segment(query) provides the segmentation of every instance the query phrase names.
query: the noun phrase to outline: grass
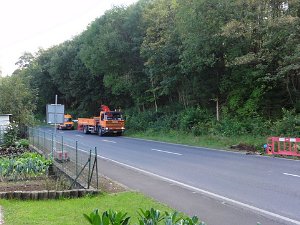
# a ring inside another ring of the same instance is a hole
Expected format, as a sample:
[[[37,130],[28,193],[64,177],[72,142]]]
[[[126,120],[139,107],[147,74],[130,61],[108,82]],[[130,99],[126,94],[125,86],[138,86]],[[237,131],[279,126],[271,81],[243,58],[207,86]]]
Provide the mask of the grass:
[[[84,217],[82,213],[90,214],[94,209],[98,208],[100,213],[107,210],[112,209],[118,211],[127,212],[131,219],[132,224],[138,224],[137,218],[138,218],[137,212],[139,208],[148,209],[152,207],[161,211],[168,211],[170,212],[175,211],[170,208],[157,202],[150,198],[136,192],[124,192],[116,194],[103,194],[93,197],[87,197],[76,199],[66,199],[56,200],[36,201],[30,200],[26,201],[16,200],[0,200],[0,205],[3,207],[4,219],[6,225],[32,225],[36,224],[59,225],[80,225],[89,224]]]
[[[172,131],[164,132],[160,131],[158,132],[150,131],[146,131],[148,132],[130,133],[126,134],[127,136],[139,138],[149,139],[153,140],[166,142],[196,146],[212,148],[229,150],[230,146],[235,145],[242,143],[257,146],[257,150],[262,150],[263,144],[267,142],[267,137],[261,137],[263,136],[256,137],[248,135],[238,136],[227,137],[223,136],[216,136],[210,135],[196,136],[190,133],[185,133],[181,131]]]

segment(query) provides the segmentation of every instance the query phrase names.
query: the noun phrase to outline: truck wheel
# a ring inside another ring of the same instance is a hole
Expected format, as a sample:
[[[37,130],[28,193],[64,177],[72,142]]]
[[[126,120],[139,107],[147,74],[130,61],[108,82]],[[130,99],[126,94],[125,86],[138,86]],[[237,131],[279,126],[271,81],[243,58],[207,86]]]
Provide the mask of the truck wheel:
[[[98,127],[98,134],[99,136],[103,136],[102,128],[100,127]]]
[[[87,126],[84,126],[83,131],[84,134],[88,134],[88,130]]]

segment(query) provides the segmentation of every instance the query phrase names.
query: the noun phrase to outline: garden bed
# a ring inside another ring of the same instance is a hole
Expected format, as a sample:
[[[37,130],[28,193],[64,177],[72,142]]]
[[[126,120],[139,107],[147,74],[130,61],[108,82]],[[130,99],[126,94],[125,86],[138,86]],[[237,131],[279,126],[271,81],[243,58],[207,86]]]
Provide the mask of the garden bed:
[[[56,173],[55,164],[49,167],[41,166],[41,163],[46,163],[46,165],[50,165],[48,160],[39,158],[42,157],[30,149],[13,147],[6,148],[0,147],[0,167],[1,172],[0,177],[1,180],[0,185],[0,198],[13,199],[11,198],[28,199],[55,199],[63,197],[72,198],[80,197],[89,194],[95,194],[100,192],[113,193],[121,192],[127,189],[103,176],[99,176],[99,189],[88,189],[74,188],[70,189],[72,181],[62,174],[60,173]],[[33,164],[37,162],[37,169]],[[7,166],[11,163],[14,166]],[[42,170],[37,170],[38,167]],[[27,169],[30,172],[26,173]],[[19,166],[21,162],[22,166]]]

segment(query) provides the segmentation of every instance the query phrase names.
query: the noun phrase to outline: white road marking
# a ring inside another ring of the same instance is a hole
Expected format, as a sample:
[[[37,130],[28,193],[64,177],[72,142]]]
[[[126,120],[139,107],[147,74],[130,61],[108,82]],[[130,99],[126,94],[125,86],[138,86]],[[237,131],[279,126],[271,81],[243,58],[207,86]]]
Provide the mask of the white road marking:
[[[118,142],[107,140],[101,140],[104,142],[116,143]]]
[[[74,135],[78,137],[83,137],[83,135]]]
[[[291,174],[287,173],[283,173],[284,175],[296,177],[300,178],[300,175]]]
[[[281,220],[299,225],[300,225],[300,221],[295,220],[266,210],[257,207],[244,203],[234,200],[224,196],[195,187],[175,180],[165,177],[159,175],[139,168],[130,165],[114,160],[98,155],[98,157],[108,161],[114,162],[115,163],[126,167],[143,173],[163,180],[172,183],[176,184],[185,188],[205,194],[221,200],[226,201],[239,206],[250,209],[250,210],[255,211],[268,216],[276,218]]]
[[[183,154],[172,152],[167,151],[156,149],[150,149],[153,151],[161,152],[169,154],[180,155],[180,156]]]

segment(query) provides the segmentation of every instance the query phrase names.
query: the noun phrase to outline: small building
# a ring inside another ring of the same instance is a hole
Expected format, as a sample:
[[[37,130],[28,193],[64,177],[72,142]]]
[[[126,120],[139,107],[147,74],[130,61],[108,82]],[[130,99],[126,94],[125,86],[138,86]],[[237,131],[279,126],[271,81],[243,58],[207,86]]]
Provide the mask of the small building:
[[[0,144],[1,144],[3,140],[3,136],[8,126],[11,122],[11,120],[12,114],[0,114]]]

